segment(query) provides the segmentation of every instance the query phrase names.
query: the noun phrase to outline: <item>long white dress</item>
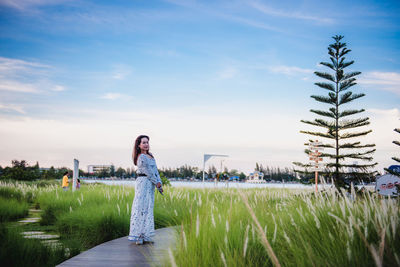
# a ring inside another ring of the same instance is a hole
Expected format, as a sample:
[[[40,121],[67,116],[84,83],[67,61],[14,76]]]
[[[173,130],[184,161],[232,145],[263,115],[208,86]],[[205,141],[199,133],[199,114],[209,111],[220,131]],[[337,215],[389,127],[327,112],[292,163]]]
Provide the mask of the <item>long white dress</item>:
[[[153,212],[154,204],[154,196],[155,186],[158,182],[162,183],[156,165],[155,159],[144,154],[140,154],[137,161],[137,174],[143,174],[147,176],[138,176],[136,180],[135,191],[135,195],[131,211],[130,228],[128,239],[132,241],[152,241],[152,237],[154,236],[154,216]]]

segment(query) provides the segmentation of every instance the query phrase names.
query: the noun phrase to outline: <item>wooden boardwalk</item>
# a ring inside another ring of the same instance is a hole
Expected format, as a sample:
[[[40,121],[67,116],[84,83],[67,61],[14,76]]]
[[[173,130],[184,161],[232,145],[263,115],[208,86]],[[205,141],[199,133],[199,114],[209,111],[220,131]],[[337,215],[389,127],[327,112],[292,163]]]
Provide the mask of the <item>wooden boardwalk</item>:
[[[58,265],[62,267],[81,266],[89,267],[96,266],[102,267],[121,266],[163,266],[169,261],[168,252],[168,247],[174,248],[176,243],[176,228],[172,227],[159,229],[155,230],[154,244],[137,245],[133,242],[129,241],[127,237],[120,238],[101,244],[78,255]]]

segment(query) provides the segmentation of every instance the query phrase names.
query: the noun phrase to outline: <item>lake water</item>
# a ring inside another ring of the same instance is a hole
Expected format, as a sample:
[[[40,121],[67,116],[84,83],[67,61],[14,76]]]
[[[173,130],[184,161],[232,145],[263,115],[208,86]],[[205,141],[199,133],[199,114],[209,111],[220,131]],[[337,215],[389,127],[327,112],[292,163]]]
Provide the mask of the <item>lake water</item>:
[[[307,185],[296,183],[274,183],[254,184],[242,182],[220,182],[216,183],[212,182],[199,182],[177,181],[171,181],[171,186],[176,187],[202,188],[276,188],[299,189],[311,189],[315,188],[315,185]],[[119,185],[130,186],[135,187],[135,181],[129,180],[82,180],[87,183],[92,183],[96,182],[101,183],[108,185]],[[318,188],[322,189],[325,187],[331,187],[331,184],[319,184]]]

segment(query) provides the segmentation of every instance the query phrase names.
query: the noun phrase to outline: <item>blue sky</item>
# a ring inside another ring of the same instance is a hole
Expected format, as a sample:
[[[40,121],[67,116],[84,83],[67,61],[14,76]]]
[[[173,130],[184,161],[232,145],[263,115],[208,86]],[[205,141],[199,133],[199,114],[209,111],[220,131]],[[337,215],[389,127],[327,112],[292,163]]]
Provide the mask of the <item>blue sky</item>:
[[[272,166],[291,167],[291,161],[307,161],[306,156],[302,153],[307,137],[298,132],[307,129],[299,120],[316,118],[308,109],[322,107],[310,98],[311,94],[325,93],[312,84],[318,80],[312,73],[317,70],[325,70],[317,63],[328,60],[327,47],[335,34],[341,34],[352,51],[348,58],[356,61],[350,70],[362,71],[354,91],[366,93],[366,97],[354,102],[351,107],[361,107],[367,110],[363,115],[370,117],[373,133],[360,141],[378,144],[375,159],[379,164],[378,169],[393,163],[390,158],[398,152],[391,141],[399,137],[391,130],[399,126],[400,74],[400,3],[396,1],[261,1],[66,1],[33,0],[16,1],[0,0],[0,166],[8,165],[13,158],[39,162],[44,166],[71,166],[73,157],[80,159],[83,168],[88,164],[114,164],[126,167],[131,167],[130,153],[133,140],[138,134],[146,133],[151,136],[151,144],[159,166],[201,165],[202,153],[221,153],[231,155],[224,162],[225,166],[249,172],[257,162]],[[212,164],[220,165],[216,159]]]

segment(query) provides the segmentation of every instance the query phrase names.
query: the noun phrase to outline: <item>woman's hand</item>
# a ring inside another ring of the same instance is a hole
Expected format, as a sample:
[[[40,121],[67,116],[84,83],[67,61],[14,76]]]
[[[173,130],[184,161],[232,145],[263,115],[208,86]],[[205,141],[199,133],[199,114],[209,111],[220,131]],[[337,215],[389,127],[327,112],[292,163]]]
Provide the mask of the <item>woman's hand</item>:
[[[156,186],[161,194],[162,192],[163,194],[163,188],[162,190],[161,184],[159,181],[156,185]]]

